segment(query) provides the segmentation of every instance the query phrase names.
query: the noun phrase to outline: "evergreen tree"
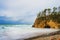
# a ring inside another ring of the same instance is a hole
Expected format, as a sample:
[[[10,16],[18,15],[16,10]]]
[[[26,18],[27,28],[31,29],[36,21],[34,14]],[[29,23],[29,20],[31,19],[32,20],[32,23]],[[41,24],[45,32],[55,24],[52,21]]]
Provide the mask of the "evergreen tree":
[[[53,13],[55,13],[57,9],[56,7],[53,7]]]
[[[55,7],[53,7],[53,10],[52,14],[55,15],[57,14],[57,8]]]
[[[58,8],[60,13],[60,6]]]
[[[47,9],[45,9],[43,14],[44,14],[45,17],[46,15],[46,13]]]
[[[58,14],[60,14],[60,5],[58,8]]]
[[[39,12],[37,16],[39,18],[41,16],[41,12]]]
[[[47,9],[49,14],[51,13],[51,9],[49,8]]]

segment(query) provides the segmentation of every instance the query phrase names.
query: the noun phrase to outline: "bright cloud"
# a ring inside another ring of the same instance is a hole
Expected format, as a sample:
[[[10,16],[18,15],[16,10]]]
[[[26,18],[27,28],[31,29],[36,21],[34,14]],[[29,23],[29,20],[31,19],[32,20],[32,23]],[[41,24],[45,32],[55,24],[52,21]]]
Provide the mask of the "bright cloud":
[[[55,6],[58,6],[56,7],[60,6],[60,0],[0,0],[0,16],[5,16],[9,18],[11,19],[9,20],[19,21],[17,20],[22,20],[24,22],[33,23],[35,19],[38,12],[46,8],[51,8]]]

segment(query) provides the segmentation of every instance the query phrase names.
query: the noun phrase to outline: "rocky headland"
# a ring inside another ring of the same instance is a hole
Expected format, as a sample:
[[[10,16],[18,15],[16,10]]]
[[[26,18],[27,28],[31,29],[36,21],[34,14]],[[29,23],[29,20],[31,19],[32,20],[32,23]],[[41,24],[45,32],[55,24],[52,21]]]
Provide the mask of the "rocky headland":
[[[54,28],[59,29],[60,27],[60,7],[57,8],[59,8],[59,11],[56,10],[58,10],[55,6],[53,9],[53,10],[52,12],[50,8],[46,9],[43,11],[38,13],[37,17],[33,25],[32,26],[32,27],[39,28]]]

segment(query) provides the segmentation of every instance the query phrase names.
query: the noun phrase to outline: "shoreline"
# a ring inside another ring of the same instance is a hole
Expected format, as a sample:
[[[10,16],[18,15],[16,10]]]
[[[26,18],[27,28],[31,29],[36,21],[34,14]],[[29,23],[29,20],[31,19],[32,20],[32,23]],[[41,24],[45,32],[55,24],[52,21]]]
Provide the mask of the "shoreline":
[[[54,38],[58,39],[56,38],[60,38],[60,33],[60,31],[56,31],[58,32],[51,33],[47,35],[43,34],[45,35],[41,35],[34,37],[26,39],[24,40],[42,40],[40,39],[45,40],[43,39],[47,38],[53,37],[54,40]],[[57,37],[55,36],[59,36],[59,37],[55,38]],[[50,40],[50,39],[49,38],[49,40]]]

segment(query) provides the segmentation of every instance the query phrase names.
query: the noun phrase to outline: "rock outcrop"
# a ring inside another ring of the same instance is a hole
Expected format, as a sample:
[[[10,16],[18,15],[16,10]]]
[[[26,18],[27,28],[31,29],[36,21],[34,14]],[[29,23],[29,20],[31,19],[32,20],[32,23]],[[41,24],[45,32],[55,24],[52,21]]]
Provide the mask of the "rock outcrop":
[[[53,15],[51,14],[46,16],[37,17],[33,25],[32,26],[32,27],[39,28],[56,28],[56,29],[60,28],[60,14]]]

